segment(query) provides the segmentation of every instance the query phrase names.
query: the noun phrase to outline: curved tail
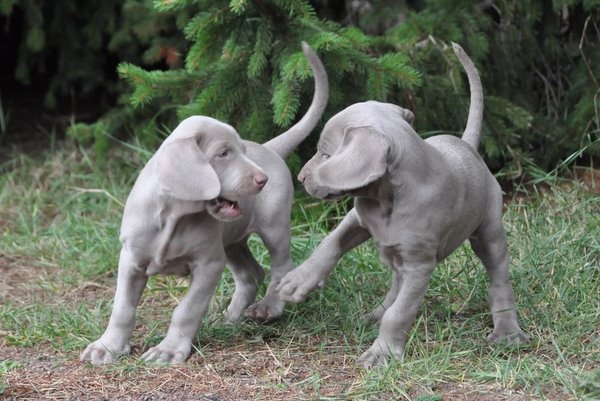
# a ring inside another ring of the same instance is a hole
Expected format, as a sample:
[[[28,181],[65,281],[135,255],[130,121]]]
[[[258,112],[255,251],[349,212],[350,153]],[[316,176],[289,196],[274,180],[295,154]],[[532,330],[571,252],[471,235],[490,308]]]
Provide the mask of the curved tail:
[[[311,105],[305,115],[293,126],[285,132],[270,140],[262,144],[275,152],[284,159],[307,137],[316,126],[324,111],[327,104],[329,90],[327,73],[320,59],[309,46],[306,42],[302,42],[303,51],[313,71],[315,85],[315,89]]]
[[[477,151],[480,141],[484,104],[483,92],[480,77],[477,69],[462,47],[455,43],[452,43],[454,52],[463,66],[468,78],[470,89],[470,104],[468,117],[466,127],[462,136],[462,140],[466,142]]]

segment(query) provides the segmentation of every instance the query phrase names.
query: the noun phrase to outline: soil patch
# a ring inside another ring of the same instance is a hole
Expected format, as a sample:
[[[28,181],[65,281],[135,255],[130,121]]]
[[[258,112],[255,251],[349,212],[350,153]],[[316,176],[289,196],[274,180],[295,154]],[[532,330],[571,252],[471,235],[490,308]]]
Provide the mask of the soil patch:
[[[143,363],[138,359],[148,345],[139,343],[141,338],[148,338],[150,323],[169,318],[174,300],[159,295],[165,291],[158,291],[146,296],[140,306],[140,319],[134,333],[132,354],[122,363],[107,367],[96,367],[78,361],[80,350],[59,350],[51,344],[43,343],[33,347],[18,347],[10,344],[6,337],[11,333],[0,331],[0,396],[6,400],[134,400],[151,401],[156,400],[247,401],[300,400],[328,398],[337,400],[348,399],[392,400],[394,395],[369,386],[368,373],[357,366],[354,354],[348,355],[348,344],[334,342],[343,340],[314,335],[287,343],[275,336],[264,339],[248,333],[235,334],[228,340],[213,341],[207,336],[184,364],[173,366],[159,366]],[[114,293],[114,277],[101,277],[92,282],[84,282],[74,287],[56,280],[61,269],[51,266],[39,266],[26,259],[0,254],[0,293],[3,302],[13,304],[26,304],[33,301],[77,305],[90,305],[99,300],[109,301]],[[433,391],[445,400],[493,401],[521,401],[537,399],[524,392],[502,388],[499,384],[450,383],[441,382],[433,387],[405,388],[406,393],[413,399],[422,394],[425,398]],[[573,399],[558,391],[552,399],[561,400]]]
[[[14,303],[25,304],[30,302],[34,297],[37,299],[43,298],[44,294],[43,290],[38,283],[48,282],[48,276],[51,269],[47,267],[37,266],[29,260],[23,258],[5,255],[0,254],[0,301],[3,303],[10,301]]]

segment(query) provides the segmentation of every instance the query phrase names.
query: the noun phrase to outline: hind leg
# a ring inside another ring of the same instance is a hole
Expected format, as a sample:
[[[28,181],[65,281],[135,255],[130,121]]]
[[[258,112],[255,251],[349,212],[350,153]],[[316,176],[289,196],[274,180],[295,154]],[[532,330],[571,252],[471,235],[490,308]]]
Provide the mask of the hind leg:
[[[271,257],[270,282],[263,299],[246,309],[245,316],[255,320],[268,321],[278,317],[283,313],[285,303],[279,296],[276,289],[284,276],[294,268],[291,257],[290,247],[291,239],[289,228],[289,224],[281,224],[266,231],[258,233],[265,245]]]
[[[237,321],[243,318],[245,309],[254,301],[259,286],[264,279],[265,274],[262,268],[255,259],[249,249],[245,239],[237,243],[229,246],[226,250],[228,268],[232,271],[235,283],[235,290],[227,310],[227,318],[232,321]]]
[[[402,285],[402,277],[395,269],[392,273],[392,285],[390,289],[384,299],[382,303],[377,306],[373,311],[365,316],[365,320],[369,322],[375,323],[380,322],[384,314],[389,307],[393,304],[396,299],[398,295],[399,290]]]
[[[513,343],[528,343],[529,337],[519,328],[513,290],[509,280],[509,257],[508,246],[501,218],[501,212],[490,217],[481,225],[470,239],[471,244],[475,253],[481,260],[485,267],[490,279],[490,285],[488,291],[488,296],[495,330],[488,336],[488,341],[492,343],[503,340]]]

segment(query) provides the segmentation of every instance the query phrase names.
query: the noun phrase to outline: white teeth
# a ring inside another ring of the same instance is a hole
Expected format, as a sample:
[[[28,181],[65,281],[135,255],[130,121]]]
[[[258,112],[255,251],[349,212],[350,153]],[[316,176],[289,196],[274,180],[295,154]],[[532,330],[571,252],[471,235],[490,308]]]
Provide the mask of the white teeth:
[[[236,214],[236,215],[240,213],[239,208],[239,207],[236,201],[232,201],[224,198],[218,198],[217,203],[218,207],[221,212],[221,213],[228,214]]]

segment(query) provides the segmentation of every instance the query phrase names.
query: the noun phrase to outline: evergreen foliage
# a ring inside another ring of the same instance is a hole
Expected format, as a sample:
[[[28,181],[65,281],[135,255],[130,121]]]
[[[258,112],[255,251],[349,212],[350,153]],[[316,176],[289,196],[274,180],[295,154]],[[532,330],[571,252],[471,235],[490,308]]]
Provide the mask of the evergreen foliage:
[[[233,2],[194,1],[155,1],[155,7],[162,12],[169,12],[200,9],[183,29],[190,44],[183,69],[168,71],[145,71],[131,64],[120,64],[119,73],[135,87],[130,102],[137,107],[151,103],[175,106],[179,119],[196,114],[210,115],[233,125],[244,135],[256,141],[263,142],[292,124],[305,110],[312,97],[311,72],[299,44],[304,39],[321,56],[330,77],[331,95],[329,110],[337,110],[354,102],[368,98],[387,99],[393,86],[411,89],[420,83],[420,74],[410,66],[407,57],[394,51],[394,47],[388,43],[368,36],[355,27],[345,27],[332,21],[319,19],[310,3],[304,0],[288,1],[271,0]]]
[[[131,100],[133,105],[159,104],[177,110],[178,119],[193,114],[207,114],[231,123],[244,135],[261,142],[292,124],[302,113],[309,101],[312,87],[306,84],[310,72],[297,44],[305,39],[321,56],[330,75],[331,95],[327,117],[355,102],[370,99],[393,102],[416,111],[416,129],[424,136],[445,132],[459,134],[465,126],[469,99],[468,86],[461,67],[448,47],[450,41],[460,42],[480,68],[486,96],[486,110],[481,150],[491,168],[515,179],[532,165],[551,168],[567,155],[591,144],[597,137],[599,126],[597,96],[600,70],[598,46],[600,42],[598,0],[552,0],[552,8],[540,1],[474,2],[467,0],[432,0],[408,2],[368,1],[345,3],[345,14],[334,13],[335,2],[314,2],[315,8],[308,1],[246,0],[223,2],[167,0],[154,2],[158,12],[187,11],[192,17],[184,29],[190,47],[182,70],[161,72],[142,70],[130,64],[121,65],[118,72],[135,87]],[[598,155],[597,139],[594,146],[587,148],[587,155]]]
[[[396,103],[416,112],[415,127],[424,137],[442,132],[460,135],[466,122],[469,99],[467,79],[448,45],[452,41],[462,44],[481,72],[485,95],[484,133],[480,150],[490,167],[515,179],[533,165],[549,170],[573,152],[583,149],[588,158],[599,156],[598,133],[600,129],[600,0],[510,0],[506,1],[436,0],[312,0],[238,0],[220,1],[196,0],[144,0],[108,1],[99,6],[72,1],[35,4],[24,0],[0,0],[0,12],[6,15],[21,7],[28,25],[16,75],[24,82],[47,62],[52,51],[56,54],[58,83],[49,89],[49,104],[53,95],[78,84],[90,89],[110,82],[99,58],[102,44],[121,62],[117,73],[133,90],[121,98],[120,106],[94,125],[75,124],[69,133],[80,140],[94,140],[99,150],[107,149],[109,136],[130,129],[143,141],[157,141],[157,125],[172,128],[178,120],[193,114],[209,115],[234,125],[244,137],[262,142],[292,125],[305,112],[312,96],[311,72],[301,51],[300,42],[305,39],[322,59],[330,77],[330,99],[324,120],[354,102],[372,99]],[[61,22],[74,20],[78,28],[88,24],[81,34],[53,23],[58,17]],[[299,151],[305,157],[311,154],[316,134]],[[117,94],[123,89],[113,84]]]
[[[513,179],[533,164],[549,170],[564,158],[586,146],[588,155],[597,156],[600,152],[598,137],[600,130],[597,99],[600,88],[597,81],[600,76],[599,50],[600,40],[600,1],[552,0],[552,7],[548,7],[548,2],[534,0],[493,2],[473,2],[465,0],[427,0],[421,12],[409,12],[405,21],[386,32],[387,39],[413,47],[413,62],[424,75],[423,85],[415,92],[417,123],[423,131],[435,131],[439,129],[460,130],[466,116],[468,99],[458,71],[459,65],[445,54],[446,44],[450,41],[460,42],[474,60],[481,73],[486,103],[481,151],[492,169],[504,168],[504,173]]]

